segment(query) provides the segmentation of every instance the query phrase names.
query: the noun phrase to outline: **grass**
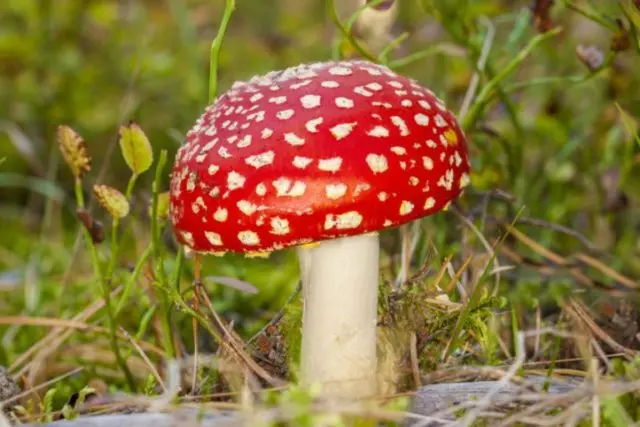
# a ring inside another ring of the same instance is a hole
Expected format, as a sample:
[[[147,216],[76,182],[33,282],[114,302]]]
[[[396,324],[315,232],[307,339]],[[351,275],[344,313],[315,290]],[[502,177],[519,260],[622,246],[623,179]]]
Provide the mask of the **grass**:
[[[6,32],[0,36],[0,90],[0,114],[22,131],[0,136],[0,362],[26,392],[11,400],[8,418],[17,422],[45,421],[134,407],[232,409],[289,425],[320,425],[363,418],[394,425],[407,411],[408,396],[420,386],[486,379],[524,387],[506,395],[490,391],[439,411],[434,418],[456,413],[465,425],[584,425],[621,426],[640,421],[637,301],[640,274],[639,203],[640,156],[638,55],[640,11],[632,1],[609,2],[537,2],[534,11],[495,0],[425,0],[401,3],[397,27],[384,50],[375,53],[353,30],[363,9],[344,11],[331,1],[284,1],[270,7],[231,1],[214,3],[194,0],[186,7],[170,1],[150,5],[134,2],[122,10],[115,1],[83,7],[77,0],[53,10],[44,3],[10,2]],[[472,187],[447,213],[424,219],[409,233],[383,232],[379,323],[385,398],[368,407],[326,406],[296,384],[301,306],[296,289],[298,278],[294,252],[281,250],[267,259],[247,259],[238,255],[201,258],[199,264],[174,243],[167,217],[168,174],[177,146],[206,102],[237,79],[304,61],[357,56],[384,63],[432,88],[459,116],[469,138],[473,166]],[[73,147],[92,160],[91,172],[60,156],[56,128],[65,123],[82,135],[84,148]],[[260,291],[252,295],[224,285],[234,279],[254,284]],[[578,381],[583,385],[551,394],[559,381]],[[17,37],[22,23],[47,33]],[[579,44],[595,48],[595,60],[576,53]],[[392,286],[408,265],[407,280],[398,288]],[[334,38],[326,41],[325,21],[334,26]],[[121,26],[113,24],[119,13],[128,17]]]

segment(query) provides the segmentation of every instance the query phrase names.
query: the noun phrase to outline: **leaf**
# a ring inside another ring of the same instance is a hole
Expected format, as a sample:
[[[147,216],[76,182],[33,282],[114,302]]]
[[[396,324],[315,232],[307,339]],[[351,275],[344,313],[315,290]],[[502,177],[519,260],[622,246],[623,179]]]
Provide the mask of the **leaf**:
[[[94,185],[93,189],[97,200],[102,207],[107,211],[112,218],[119,219],[126,217],[130,210],[130,206],[125,196],[117,189],[104,185]]]
[[[57,130],[57,137],[61,152],[65,161],[68,165],[76,178],[79,178],[91,170],[91,158],[87,150],[87,145],[81,136],[71,128],[62,124]]]
[[[151,145],[148,138],[138,124],[132,122],[127,125],[120,128],[120,137],[119,141],[122,154],[126,163],[135,175],[140,175],[150,168],[153,161],[153,153]]]

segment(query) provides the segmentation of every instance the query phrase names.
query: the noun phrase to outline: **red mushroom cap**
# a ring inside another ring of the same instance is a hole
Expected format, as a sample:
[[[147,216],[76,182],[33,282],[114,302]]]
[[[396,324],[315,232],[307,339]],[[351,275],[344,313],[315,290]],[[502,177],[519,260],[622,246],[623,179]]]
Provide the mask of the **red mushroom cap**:
[[[251,79],[245,83],[237,83],[208,108],[188,134],[176,157],[171,180],[171,216],[178,241],[197,252],[263,252],[316,241],[365,233],[399,225],[439,211],[455,198],[469,181],[469,166],[465,137],[454,116],[431,91],[383,66],[359,60],[302,65]]]

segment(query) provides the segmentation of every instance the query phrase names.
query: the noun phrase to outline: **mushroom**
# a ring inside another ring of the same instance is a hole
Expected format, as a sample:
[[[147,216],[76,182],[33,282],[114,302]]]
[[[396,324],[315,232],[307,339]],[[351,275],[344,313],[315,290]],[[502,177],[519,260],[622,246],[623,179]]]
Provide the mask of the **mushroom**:
[[[298,246],[304,303],[300,379],[305,385],[318,384],[325,395],[346,398],[370,397],[376,393],[376,329],[379,274],[379,232],[443,210],[469,182],[469,165],[465,137],[454,116],[431,91],[381,65],[359,60],[301,65],[234,84],[232,88],[209,106],[188,134],[177,154],[171,178],[171,216],[178,241],[190,250],[201,253],[243,252],[252,255]]]

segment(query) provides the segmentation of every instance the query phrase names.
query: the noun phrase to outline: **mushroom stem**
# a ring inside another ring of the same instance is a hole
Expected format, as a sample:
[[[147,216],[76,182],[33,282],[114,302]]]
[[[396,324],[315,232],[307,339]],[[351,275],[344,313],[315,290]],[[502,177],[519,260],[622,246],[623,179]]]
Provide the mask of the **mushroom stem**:
[[[302,247],[298,249],[303,286],[304,304],[301,357],[301,382],[306,385],[319,384],[325,397],[357,399],[375,396],[377,380],[376,333],[379,266],[379,239],[377,233],[368,234],[325,241],[313,247]]]

